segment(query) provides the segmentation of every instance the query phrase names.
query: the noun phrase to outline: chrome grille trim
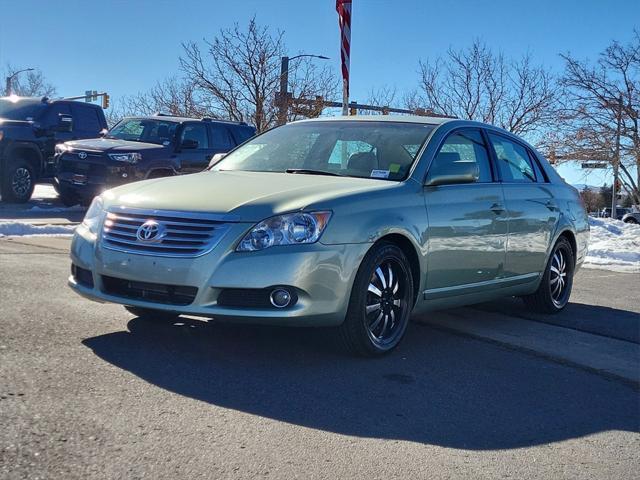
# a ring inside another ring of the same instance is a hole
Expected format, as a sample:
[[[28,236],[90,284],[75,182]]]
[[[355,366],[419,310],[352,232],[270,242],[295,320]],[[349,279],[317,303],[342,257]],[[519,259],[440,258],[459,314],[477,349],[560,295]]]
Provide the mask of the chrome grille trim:
[[[106,249],[135,254],[153,256],[191,258],[200,256],[209,252],[214,248],[231,226],[222,220],[224,216],[213,214],[156,210],[131,209],[120,207],[108,210],[101,229],[101,246]],[[161,240],[154,242],[144,242],[139,240],[137,236],[137,229],[148,220],[154,220],[163,226],[165,235]]]

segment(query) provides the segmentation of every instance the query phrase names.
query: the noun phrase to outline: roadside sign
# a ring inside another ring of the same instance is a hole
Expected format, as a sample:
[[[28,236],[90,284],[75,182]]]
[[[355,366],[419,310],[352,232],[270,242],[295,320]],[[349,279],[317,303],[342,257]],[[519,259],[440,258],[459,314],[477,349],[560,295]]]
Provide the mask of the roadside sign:
[[[98,92],[94,90],[89,90],[85,91],[85,96],[84,98],[85,102],[90,102],[97,101],[98,97]]]
[[[586,163],[582,163],[581,168],[584,169],[606,169],[608,165],[607,163],[599,162],[584,162]]]

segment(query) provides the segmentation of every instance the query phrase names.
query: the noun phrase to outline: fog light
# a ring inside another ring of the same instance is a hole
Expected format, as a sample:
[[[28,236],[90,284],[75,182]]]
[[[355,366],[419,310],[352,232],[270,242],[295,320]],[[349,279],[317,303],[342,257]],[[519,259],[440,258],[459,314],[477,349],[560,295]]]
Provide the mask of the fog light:
[[[283,289],[276,289],[271,292],[270,297],[270,301],[273,306],[277,308],[284,308],[288,306],[291,302],[291,294],[287,290]]]

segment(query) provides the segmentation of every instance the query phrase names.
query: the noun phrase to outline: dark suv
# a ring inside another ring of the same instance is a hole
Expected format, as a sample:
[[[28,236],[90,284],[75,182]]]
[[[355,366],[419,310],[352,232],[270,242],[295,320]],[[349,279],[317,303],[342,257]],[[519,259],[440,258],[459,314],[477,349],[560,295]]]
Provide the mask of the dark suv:
[[[247,124],[208,119],[197,119],[159,115],[148,117],[134,117],[122,119],[101,139],[66,142],[57,146],[55,186],[64,204],[87,203],[96,195],[108,188],[133,181],[201,171],[206,168],[214,155],[227,152],[255,135],[255,129]]]
[[[0,98],[0,195],[3,201],[23,203],[30,199],[36,182],[43,177],[51,177],[54,172],[54,148],[56,144],[69,140],[99,137],[102,130],[106,131],[107,125],[101,106],[69,100],[57,100],[51,101],[46,98],[36,98],[11,96]]]

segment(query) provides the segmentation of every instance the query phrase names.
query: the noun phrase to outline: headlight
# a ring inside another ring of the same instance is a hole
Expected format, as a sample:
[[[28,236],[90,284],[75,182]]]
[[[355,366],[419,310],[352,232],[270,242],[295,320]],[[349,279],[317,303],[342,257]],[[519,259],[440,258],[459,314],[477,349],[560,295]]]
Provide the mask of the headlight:
[[[91,204],[86,213],[82,223],[92,234],[97,234],[98,229],[100,221],[103,211],[103,200],[101,196],[96,196],[93,200]]]
[[[59,144],[55,145],[55,154],[60,154],[65,152],[69,149],[68,148],[65,144]]]
[[[108,154],[109,158],[116,161],[125,162],[134,164],[142,159],[142,155],[140,153],[135,152],[131,153],[112,153]]]
[[[237,251],[256,251],[279,245],[291,245],[315,243],[321,236],[331,216],[331,212],[327,211],[319,212],[300,212],[272,217],[259,223],[248,232],[237,247]]]

